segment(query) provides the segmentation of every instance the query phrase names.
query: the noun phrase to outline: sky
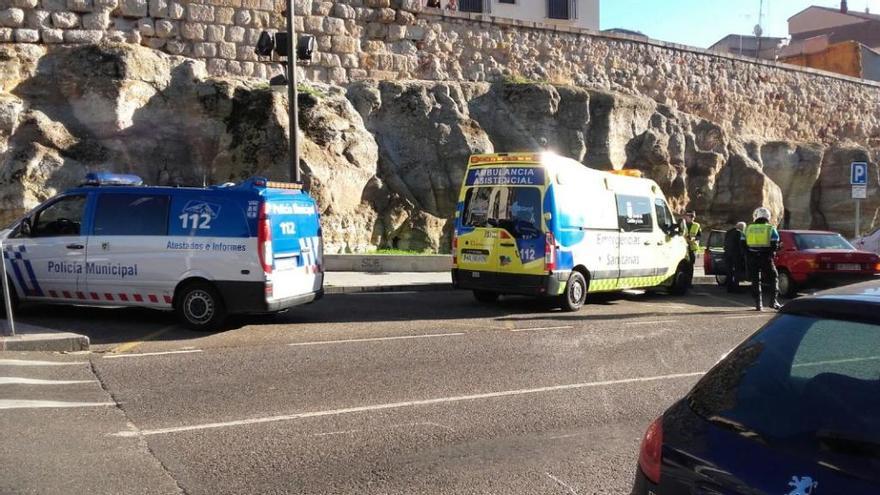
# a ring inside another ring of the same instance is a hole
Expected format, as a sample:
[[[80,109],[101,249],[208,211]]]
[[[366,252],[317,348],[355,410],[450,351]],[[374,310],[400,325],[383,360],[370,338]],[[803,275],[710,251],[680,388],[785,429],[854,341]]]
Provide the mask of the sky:
[[[751,34],[758,21],[761,0],[601,0],[601,29],[624,28],[642,32],[651,38],[705,48],[729,34]],[[765,36],[787,37],[787,19],[807,7],[813,5],[839,8],[840,0],[763,0],[763,24]],[[867,6],[873,13],[880,14],[880,0],[848,0],[849,9],[863,12]]]

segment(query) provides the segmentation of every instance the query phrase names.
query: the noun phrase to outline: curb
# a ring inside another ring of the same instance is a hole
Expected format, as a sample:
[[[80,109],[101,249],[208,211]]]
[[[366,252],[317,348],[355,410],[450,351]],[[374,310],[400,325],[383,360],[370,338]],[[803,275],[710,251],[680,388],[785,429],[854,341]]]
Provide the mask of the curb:
[[[453,290],[453,285],[450,283],[432,283],[427,284],[393,285],[365,286],[331,286],[323,288],[326,295],[333,294],[337,295],[342,294],[377,293],[412,292],[425,292],[448,291]],[[693,285],[717,285],[714,277],[704,276],[693,278]]]
[[[345,294],[368,293],[399,292],[429,292],[453,290],[452,283],[435,283],[433,284],[390,285],[378,286],[349,286],[327,287],[324,290],[325,294]]]
[[[65,332],[56,332],[52,333],[30,333],[13,336],[4,336],[0,337],[0,351],[33,351],[56,352],[65,352],[88,351],[90,347],[90,341],[87,336]]]

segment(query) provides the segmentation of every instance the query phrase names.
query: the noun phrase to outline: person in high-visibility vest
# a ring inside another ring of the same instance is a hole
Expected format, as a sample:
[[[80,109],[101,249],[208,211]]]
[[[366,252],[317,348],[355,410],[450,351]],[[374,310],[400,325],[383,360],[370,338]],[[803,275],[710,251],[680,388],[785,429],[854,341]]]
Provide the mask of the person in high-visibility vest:
[[[684,215],[685,223],[684,235],[688,244],[690,261],[692,265],[695,263],[697,253],[700,247],[700,238],[702,234],[701,225],[695,221],[696,215],[694,211],[689,211]]]
[[[772,308],[777,310],[781,308],[778,299],[779,292],[777,282],[778,274],[774,261],[774,256],[779,247],[780,236],[776,228],[770,223],[771,213],[766,207],[760,207],[754,211],[754,222],[747,226],[743,234],[743,238],[746,248],[749,272],[751,277],[753,293],[755,300],[756,310],[760,312],[763,308],[762,281],[769,285],[772,297],[771,302]]]

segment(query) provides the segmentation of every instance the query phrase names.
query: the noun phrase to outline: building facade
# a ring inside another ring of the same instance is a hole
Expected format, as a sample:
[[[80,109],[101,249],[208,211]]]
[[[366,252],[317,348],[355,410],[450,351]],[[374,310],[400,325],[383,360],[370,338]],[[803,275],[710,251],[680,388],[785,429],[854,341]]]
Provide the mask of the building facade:
[[[731,34],[723,38],[708,48],[711,51],[726,53],[747,57],[758,58],[766,60],[776,60],[782,48],[787,42],[787,38],[769,37],[759,37],[747,35],[739,35]]]
[[[440,4],[440,8],[463,12],[484,14],[527,22],[536,22],[546,24],[598,30],[600,25],[600,0],[442,0],[430,2],[425,0],[425,6]]]

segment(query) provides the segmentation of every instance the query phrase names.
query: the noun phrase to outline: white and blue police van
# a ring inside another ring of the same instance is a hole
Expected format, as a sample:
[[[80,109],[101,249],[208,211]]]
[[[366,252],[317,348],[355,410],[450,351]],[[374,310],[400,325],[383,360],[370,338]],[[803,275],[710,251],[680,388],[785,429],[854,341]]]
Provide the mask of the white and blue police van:
[[[176,311],[183,323],[192,329],[215,330],[229,314],[276,312],[314,301],[323,296],[322,235],[316,202],[297,185],[255,177],[241,183],[203,188],[167,187],[146,187],[138,176],[90,172],[83,184],[43,203],[0,234],[13,301],[110,306],[135,306]]]

